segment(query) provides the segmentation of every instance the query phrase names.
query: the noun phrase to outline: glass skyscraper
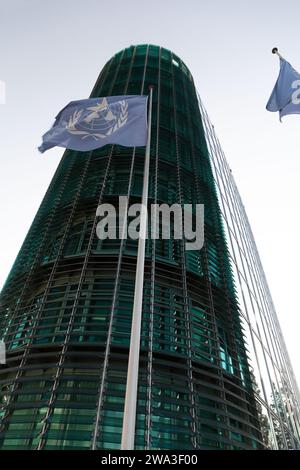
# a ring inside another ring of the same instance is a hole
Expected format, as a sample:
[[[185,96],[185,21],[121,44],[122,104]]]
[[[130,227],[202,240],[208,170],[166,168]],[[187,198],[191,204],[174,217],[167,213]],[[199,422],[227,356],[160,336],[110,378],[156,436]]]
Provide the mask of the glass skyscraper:
[[[91,97],[147,93],[150,85],[154,85],[149,194],[149,203],[205,204],[205,242],[202,250],[186,251],[184,240],[147,240],[135,444],[135,449],[296,449],[299,445],[299,394],[250,227],[233,178],[206,112],[196,92],[191,73],[179,57],[166,49],[150,45],[128,47],[116,54],[103,68],[92,92]],[[137,253],[137,240],[99,240],[96,235],[96,209],[100,203],[118,204],[118,195],[128,195],[130,204],[141,201],[145,149],[111,145],[89,152],[65,152],[5,284],[1,297],[0,336],[6,343],[8,363],[0,368],[0,449],[119,449],[121,440]]]

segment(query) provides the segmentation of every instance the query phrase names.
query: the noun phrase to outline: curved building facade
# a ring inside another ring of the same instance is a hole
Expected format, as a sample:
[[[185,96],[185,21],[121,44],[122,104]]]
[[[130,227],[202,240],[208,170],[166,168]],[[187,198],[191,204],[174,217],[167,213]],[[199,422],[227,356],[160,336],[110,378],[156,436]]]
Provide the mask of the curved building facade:
[[[281,386],[268,374],[273,400],[267,397],[263,371],[257,379],[257,368],[262,368],[262,361],[251,348],[254,333],[241,300],[246,293],[240,289],[238,263],[232,256],[231,230],[224,205],[230,194],[235,195],[235,204],[227,203],[236,216],[235,228],[245,220],[238,212],[238,196],[212,128],[196,92],[191,74],[181,59],[168,50],[152,45],[128,47],[115,55],[103,68],[92,92],[91,97],[132,94],[148,94],[149,85],[154,85],[149,194],[149,203],[205,204],[205,244],[200,251],[186,251],[184,240],[147,240],[135,444],[135,449],[233,449],[298,448],[298,402],[296,386],[287,355],[282,353],[280,361],[270,352],[269,366],[276,369]],[[0,369],[1,412],[0,449],[119,449],[121,440],[137,254],[137,240],[99,240],[96,235],[96,209],[100,203],[118,204],[119,194],[128,196],[130,204],[141,201],[145,149],[111,145],[89,152],[65,152],[6,282],[1,297],[0,333],[7,347],[7,364]],[[278,353],[283,343],[269,299],[262,292],[258,312],[263,301],[269,305],[267,328]],[[250,229],[239,227],[243,239],[237,242],[246,257],[255,251],[254,242],[247,239],[248,248],[241,246]],[[245,283],[250,291],[250,278],[245,275]],[[251,364],[254,356],[258,367]]]

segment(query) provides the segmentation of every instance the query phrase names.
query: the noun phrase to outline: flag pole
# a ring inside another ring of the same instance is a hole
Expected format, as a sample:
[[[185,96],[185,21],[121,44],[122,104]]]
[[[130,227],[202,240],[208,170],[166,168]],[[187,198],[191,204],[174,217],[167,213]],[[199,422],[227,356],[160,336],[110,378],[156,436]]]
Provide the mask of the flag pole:
[[[285,60],[278,51],[278,49],[279,48],[275,47],[272,49],[272,53],[277,55],[280,59]]]
[[[137,397],[138,377],[139,365],[141,326],[144,276],[145,251],[147,228],[147,217],[148,195],[150,157],[151,128],[152,112],[153,86],[150,86],[148,118],[148,129],[146,150],[144,166],[142,202],[140,217],[140,230],[139,235],[134,298],[130,344],[127,377],[122,434],[121,450],[134,450]]]

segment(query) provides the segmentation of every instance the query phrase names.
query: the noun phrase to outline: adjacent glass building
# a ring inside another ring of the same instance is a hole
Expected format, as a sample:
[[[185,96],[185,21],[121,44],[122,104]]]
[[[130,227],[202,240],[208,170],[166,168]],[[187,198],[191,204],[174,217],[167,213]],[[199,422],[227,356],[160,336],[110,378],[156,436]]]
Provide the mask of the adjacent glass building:
[[[136,449],[294,449],[299,447],[299,394],[250,228],[231,173],[202,103],[197,95],[191,74],[181,59],[168,50],[152,45],[128,47],[115,55],[103,68],[92,92],[91,97],[130,94],[148,94],[148,85],[154,85],[149,203],[201,203],[205,205],[205,245],[200,251],[185,251],[185,240],[147,240],[146,252],[143,314],[135,445]],[[96,208],[100,203],[107,202],[118,205],[118,195],[128,195],[130,204],[141,200],[145,149],[110,146],[85,153],[66,150],[6,282],[1,297],[0,336],[7,346],[7,364],[0,369],[0,449],[120,449],[134,288],[137,240],[99,240],[96,235]]]

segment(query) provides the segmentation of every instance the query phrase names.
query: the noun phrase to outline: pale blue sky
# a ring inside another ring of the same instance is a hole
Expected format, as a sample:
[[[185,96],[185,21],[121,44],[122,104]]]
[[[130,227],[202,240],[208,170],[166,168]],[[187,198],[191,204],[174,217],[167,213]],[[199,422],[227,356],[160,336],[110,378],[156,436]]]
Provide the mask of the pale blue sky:
[[[0,234],[0,284],[3,284],[62,154],[62,149],[56,148],[41,156],[37,150],[42,135],[49,127],[58,111],[71,100],[87,97],[103,65],[117,51],[132,44],[154,43],[171,49],[183,59],[192,72],[199,92],[212,120],[233,172],[247,210],[297,377],[300,383],[299,342],[300,311],[299,304],[299,273],[300,257],[298,243],[300,225],[298,216],[300,160],[300,116],[287,116],[280,125],[277,115],[264,110],[278,73],[278,59],[269,52],[276,45],[293,66],[300,71],[299,21],[300,15],[300,2],[295,0],[225,0],[138,0],[89,0],[85,2],[77,0],[0,0],[0,79],[6,82],[7,91],[6,104],[0,106],[0,153],[1,157],[0,190],[1,229]]]

